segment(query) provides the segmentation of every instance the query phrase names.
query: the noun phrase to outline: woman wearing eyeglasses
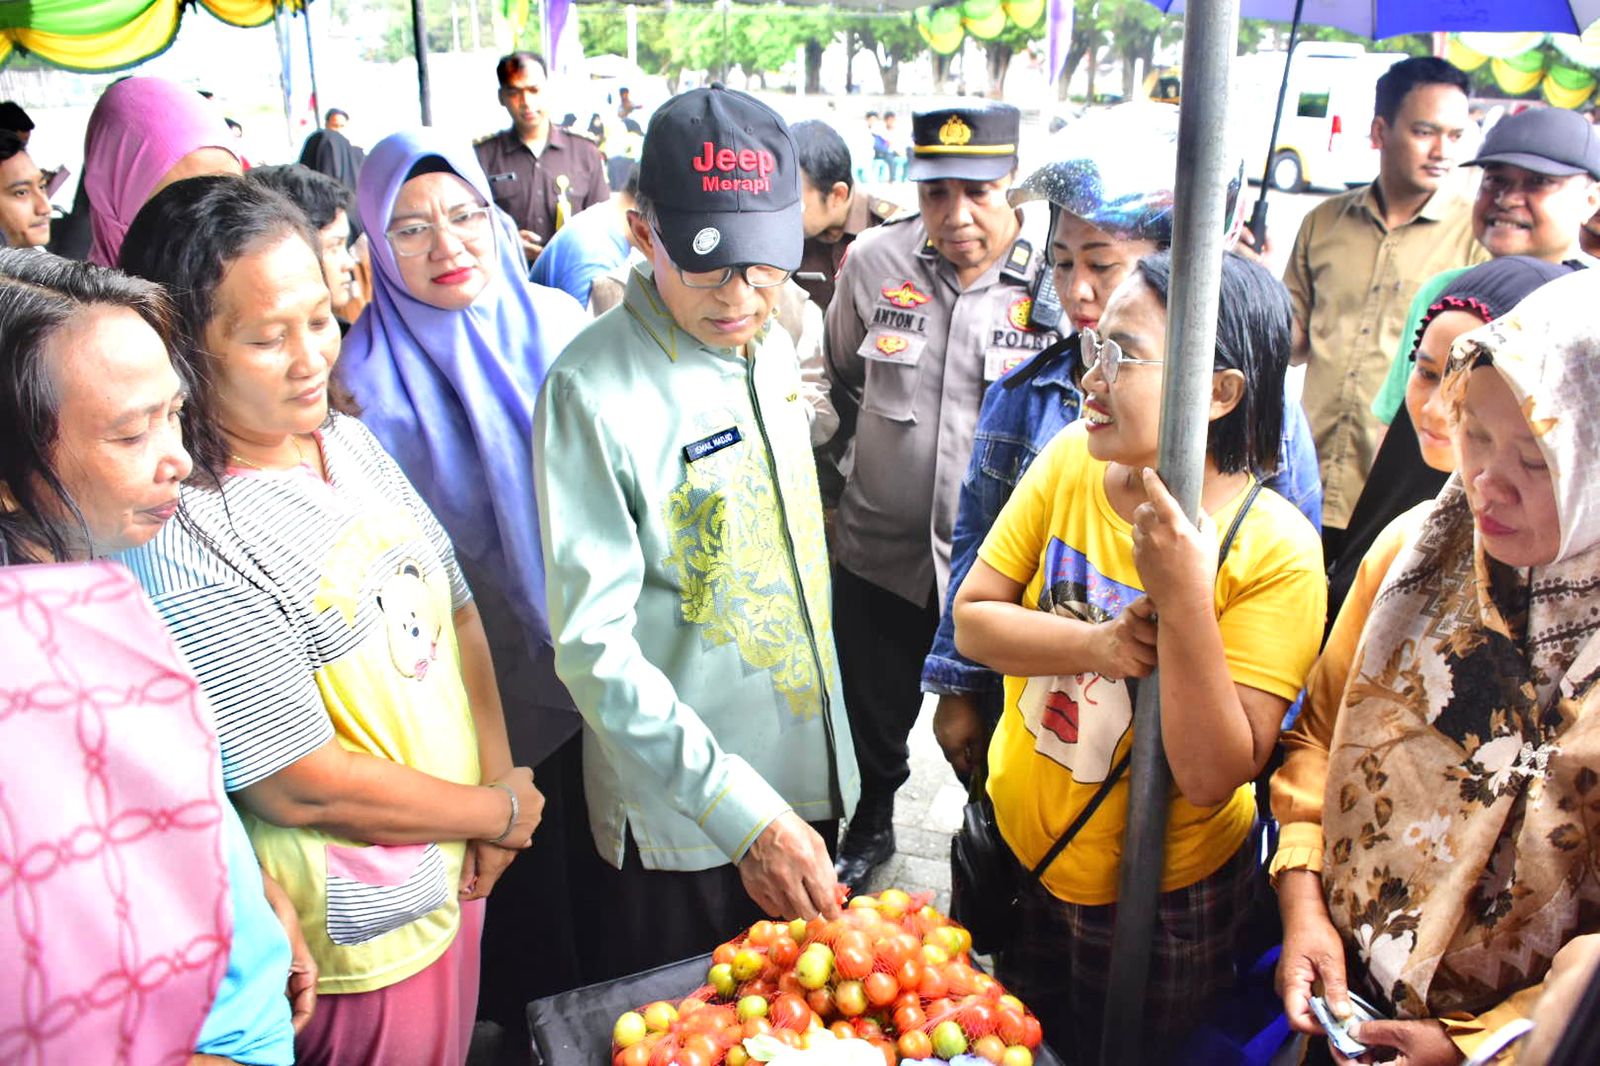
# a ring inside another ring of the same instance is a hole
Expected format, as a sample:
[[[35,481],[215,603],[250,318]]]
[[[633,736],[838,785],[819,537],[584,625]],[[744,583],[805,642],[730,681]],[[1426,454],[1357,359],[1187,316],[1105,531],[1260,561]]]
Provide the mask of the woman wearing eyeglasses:
[[[234,796],[263,866],[291,897],[319,972],[319,1011],[296,1042],[299,1063],[433,1064],[464,1061],[475,1011],[483,895],[534,830],[543,803],[526,766],[513,767],[484,630],[447,535],[394,462],[356,419],[330,409],[328,381],[341,342],[311,230],[303,214],[282,195],[239,177],[202,177],[174,183],[151,200],[133,221],[122,248],[124,269],[167,286],[178,309],[183,353],[202,370],[186,405],[185,432],[195,469],[183,486],[179,513],[148,543],[118,555],[140,581],[198,676],[216,715],[225,786]]]
[[[581,820],[579,719],[554,670],[544,606],[544,570],[532,476],[531,426],[534,404],[547,369],[589,317],[566,293],[529,283],[515,230],[492,203],[486,178],[469,142],[436,130],[422,129],[392,134],[373,148],[361,171],[357,190],[358,212],[371,244],[373,298],[344,341],[337,379],[352,392],[363,421],[398,463],[449,534],[481,614],[492,651],[514,760],[534,768],[550,807],[531,854],[508,870],[485,921],[484,1015],[520,1031],[527,1001],[583,983],[571,920],[568,851],[565,840],[569,813]]]
[[[1282,718],[1316,655],[1325,591],[1317,534],[1291,504],[1256,480],[1276,466],[1290,319],[1287,293],[1264,269],[1230,253],[1223,265],[1202,506],[1209,519],[1203,532],[1187,520],[1156,474],[1171,257],[1163,253],[1143,259],[1111,297],[1096,327],[1082,329],[1084,417],[1058,435],[1031,465],[995,523],[955,601],[956,644],[965,655],[1005,674],[1006,706],[989,748],[987,789],[1001,835],[1025,870],[1038,863],[1108,779],[1116,781],[1067,847],[1037,880],[1026,876],[1012,939],[997,954],[1000,978],[1038,1011],[1048,1040],[1097,1059],[1127,806],[1127,780],[1116,770],[1130,748],[1136,685],[1160,664],[1163,739],[1174,782],[1146,1009],[1151,1049],[1182,1037],[1231,982],[1234,938],[1247,907],[1255,865],[1253,780],[1271,754]],[[1230,543],[1219,570],[1219,542]]]

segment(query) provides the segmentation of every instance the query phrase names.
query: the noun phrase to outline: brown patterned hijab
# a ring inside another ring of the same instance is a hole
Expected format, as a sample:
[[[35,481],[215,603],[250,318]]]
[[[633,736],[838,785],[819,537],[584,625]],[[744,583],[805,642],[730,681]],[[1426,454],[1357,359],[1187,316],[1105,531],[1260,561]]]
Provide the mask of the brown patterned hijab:
[[[1457,340],[1443,386],[1459,397],[1473,368],[1493,367],[1515,394],[1549,466],[1561,525],[1559,554],[1552,564],[1513,572],[1485,554],[1458,474],[1446,484],[1416,541],[1397,557],[1369,615],[1335,727],[1324,816],[1326,851],[1323,878],[1331,915],[1356,963],[1352,975],[1406,1018],[1479,1013],[1543,978],[1553,954],[1575,934],[1600,930],[1600,616],[1600,490],[1591,474],[1600,451],[1600,292],[1600,271],[1581,271],[1538,289],[1509,314]],[[1512,598],[1491,591],[1509,585],[1520,591]]]

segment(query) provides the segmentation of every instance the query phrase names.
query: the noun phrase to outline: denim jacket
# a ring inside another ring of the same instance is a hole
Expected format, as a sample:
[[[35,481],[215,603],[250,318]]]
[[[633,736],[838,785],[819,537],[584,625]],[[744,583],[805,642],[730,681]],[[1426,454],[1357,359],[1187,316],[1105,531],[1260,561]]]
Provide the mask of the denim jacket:
[[[943,694],[999,694],[1002,676],[962,656],[955,648],[951,609],[957,591],[976,559],[980,545],[1027,468],[1046,444],[1079,414],[1081,396],[1071,377],[1078,353],[1078,340],[1075,334],[1044,351],[987,388],[980,411],[972,456],[961,486],[953,536],[950,581],[939,625],[922,673],[922,691]],[[1279,471],[1264,483],[1292,502],[1320,531],[1321,519],[1321,487],[1317,458],[1302,407],[1286,396]]]

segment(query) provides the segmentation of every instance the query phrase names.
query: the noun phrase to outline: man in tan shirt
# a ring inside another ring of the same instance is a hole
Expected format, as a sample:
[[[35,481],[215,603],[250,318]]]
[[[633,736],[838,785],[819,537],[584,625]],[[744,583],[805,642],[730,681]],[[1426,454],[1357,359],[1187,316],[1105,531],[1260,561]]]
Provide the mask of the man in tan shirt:
[[[1328,199],[1306,216],[1296,240],[1284,278],[1293,300],[1295,316],[1295,363],[1307,363],[1303,401],[1317,447],[1324,489],[1324,545],[1329,557],[1337,556],[1349,517],[1376,452],[1381,428],[1368,408],[1387,372],[1411,300],[1420,283],[1442,270],[1483,261],[1488,255],[1473,239],[1469,203],[1452,186],[1451,176],[1463,153],[1462,135],[1468,123],[1467,76],[1441,59],[1414,57],[1397,63],[1378,80],[1372,134],[1380,149],[1380,173],[1373,183]]]

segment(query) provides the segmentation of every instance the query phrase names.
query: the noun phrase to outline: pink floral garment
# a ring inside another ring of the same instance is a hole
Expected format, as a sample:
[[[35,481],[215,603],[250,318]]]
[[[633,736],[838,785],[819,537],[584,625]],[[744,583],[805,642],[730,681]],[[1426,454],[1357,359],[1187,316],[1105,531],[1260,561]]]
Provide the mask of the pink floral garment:
[[[1542,979],[1555,952],[1573,936],[1600,930],[1600,585],[1600,490],[1593,465],[1600,451],[1600,321],[1590,311],[1600,300],[1600,271],[1581,271],[1544,287],[1502,318],[1457,341],[1444,387],[1458,398],[1472,369],[1492,364],[1518,398],[1550,468],[1561,523],[1559,556],[1548,566],[1514,572],[1484,555],[1458,474],[1443,490],[1417,539],[1396,559],[1372,607],[1335,727],[1324,810],[1325,846],[1323,880],[1331,913],[1371,991],[1389,1000],[1401,1018],[1478,1014]],[[1509,591],[1491,598],[1492,575]]]
[[[222,782],[217,741],[197,686],[139,587],[119,565],[0,566],[0,1062],[11,1064],[84,1063],[153,1066],[187,1063],[227,963],[233,929],[221,833]]]

